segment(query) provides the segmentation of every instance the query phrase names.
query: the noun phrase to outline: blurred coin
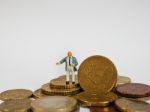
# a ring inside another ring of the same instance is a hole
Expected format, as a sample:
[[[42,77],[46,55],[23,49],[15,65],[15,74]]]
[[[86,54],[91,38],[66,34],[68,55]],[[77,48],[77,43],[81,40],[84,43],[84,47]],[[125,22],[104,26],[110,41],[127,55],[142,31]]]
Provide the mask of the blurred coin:
[[[35,98],[41,98],[49,95],[43,94],[41,89],[37,89],[39,90],[36,90],[33,94]]]
[[[32,91],[24,89],[11,89],[13,90],[8,90],[1,93],[0,95],[0,99],[4,101],[9,100],[23,99],[30,98],[32,95],[33,94]]]
[[[102,107],[107,106],[111,103],[113,102],[118,98],[117,95],[111,92],[103,94],[92,94],[87,92],[84,92],[77,94],[76,97],[79,102],[84,106],[101,106]]]
[[[33,111],[36,112],[77,112],[78,106],[77,101],[73,98],[65,96],[48,96],[50,97],[46,97],[40,98],[36,100],[32,101],[31,106]]]
[[[70,84],[66,85],[66,76],[62,76],[62,77],[57,78],[50,81],[50,88],[59,89],[69,89],[77,87],[79,87],[79,84],[77,79],[76,77],[75,84],[72,84],[70,81]]]
[[[130,99],[122,98],[120,99],[119,99],[115,101],[115,105],[117,106],[118,110],[125,112],[150,112],[150,104],[149,104],[145,102],[133,99]]]
[[[118,76],[117,81],[117,85],[126,84],[127,83],[131,83],[131,79],[128,77],[122,76]]]
[[[80,88],[79,87],[70,89],[52,89],[49,87],[49,83],[45,84],[42,86],[42,93],[49,95],[60,95],[65,96],[70,95],[74,95],[80,92]]]
[[[31,107],[30,103],[32,102],[28,99],[22,99],[20,100],[12,100],[6,101],[1,104],[0,105],[0,111],[5,112],[29,112],[29,111]]]
[[[110,106],[106,107],[90,107],[90,112],[120,112],[114,107],[116,106]]]
[[[97,56],[92,56],[83,61],[79,68],[78,75],[78,80],[82,89],[91,93],[106,93],[111,91],[116,84],[117,80],[117,71],[115,65],[107,58],[103,56],[101,56],[95,55]]]
[[[116,91],[118,94],[119,95],[125,97],[138,98],[142,97],[146,97],[150,96],[150,86],[148,85],[137,83],[126,83],[128,84],[123,84],[116,87]]]

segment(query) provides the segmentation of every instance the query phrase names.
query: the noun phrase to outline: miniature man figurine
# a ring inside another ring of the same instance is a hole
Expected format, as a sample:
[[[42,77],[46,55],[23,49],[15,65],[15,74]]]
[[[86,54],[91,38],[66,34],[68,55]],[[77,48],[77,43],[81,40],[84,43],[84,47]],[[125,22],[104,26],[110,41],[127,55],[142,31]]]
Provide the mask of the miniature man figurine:
[[[75,84],[75,71],[77,71],[77,68],[78,62],[76,58],[77,57],[72,56],[72,52],[70,50],[67,54],[67,57],[63,58],[60,62],[56,63],[56,65],[59,65],[64,63],[65,61],[66,67],[65,65],[66,75],[66,85],[68,85],[70,80],[70,76],[72,76],[72,84]]]

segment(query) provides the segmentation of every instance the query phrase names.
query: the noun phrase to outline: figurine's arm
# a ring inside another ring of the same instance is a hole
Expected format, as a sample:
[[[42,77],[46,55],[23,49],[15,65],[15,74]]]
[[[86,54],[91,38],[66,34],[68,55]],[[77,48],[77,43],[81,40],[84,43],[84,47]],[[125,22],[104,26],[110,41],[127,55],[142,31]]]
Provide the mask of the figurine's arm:
[[[74,66],[77,66],[78,64],[78,62],[75,56],[74,59]]]
[[[64,63],[66,61],[66,57],[64,58],[55,64],[57,64],[58,65]]]

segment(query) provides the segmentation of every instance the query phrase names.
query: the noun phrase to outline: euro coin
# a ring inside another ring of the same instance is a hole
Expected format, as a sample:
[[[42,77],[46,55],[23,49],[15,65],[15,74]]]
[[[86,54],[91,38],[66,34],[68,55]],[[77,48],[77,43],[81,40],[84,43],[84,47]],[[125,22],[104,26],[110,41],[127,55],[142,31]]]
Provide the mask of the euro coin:
[[[64,96],[48,96],[50,97],[46,97],[40,98],[36,100],[32,101],[31,106],[33,111],[36,112],[75,112],[78,108],[78,104],[76,100],[76,99],[70,97]]]
[[[88,58],[84,61],[82,63],[79,68],[78,75],[78,80],[82,89],[91,93],[106,93],[111,91],[116,84],[117,80],[117,71],[115,65],[107,58],[103,56],[101,56],[95,55],[97,56],[92,56]]]
[[[35,91],[34,92],[33,94],[34,98],[40,98],[48,96],[49,95],[43,94],[41,89],[39,89]]]
[[[115,105],[117,106],[118,110],[125,112],[150,112],[150,104],[149,104],[145,102],[133,99],[130,99],[122,98],[120,99],[119,99],[115,101]]]
[[[0,105],[0,111],[5,112],[29,112],[31,108],[31,101],[28,99],[22,99],[20,100],[12,100],[6,101],[1,104]]]
[[[101,106],[102,107],[107,106],[113,102],[118,98],[117,95],[111,92],[103,94],[92,94],[87,92],[83,92],[81,93],[80,93],[76,95],[76,99],[82,104],[80,105],[87,106]]]
[[[0,99],[4,101],[9,100],[23,99],[30,98],[32,95],[33,94],[32,91],[24,89],[12,89],[14,90],[9,90],[5,91],[0,94]]]
[[[118,76],[117,81],[117,85],[126,84],[127,83],[131,83],[131,79],[129,77],[123,76]]]

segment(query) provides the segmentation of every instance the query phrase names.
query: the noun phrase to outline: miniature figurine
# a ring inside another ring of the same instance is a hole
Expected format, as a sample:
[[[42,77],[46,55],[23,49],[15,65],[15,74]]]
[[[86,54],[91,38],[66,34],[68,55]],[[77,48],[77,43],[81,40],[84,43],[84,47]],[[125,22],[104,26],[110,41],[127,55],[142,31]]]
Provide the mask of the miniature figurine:
[[[61,62],[57,62],[56,65],[59,65],[64,63],[65,61],[66,67],[65,65],[66,75],[66,85],[70,84],[68,83],[71,82],[70,80],[70,76],[72,76],[72,80],[72,84],[75,84],[75,73],[77,70],[78,61],[77,61],[76,57],[73,56],[71,51],[70,50],[67,54],[67,57],[66,57],[61,60],[59,61]]]

